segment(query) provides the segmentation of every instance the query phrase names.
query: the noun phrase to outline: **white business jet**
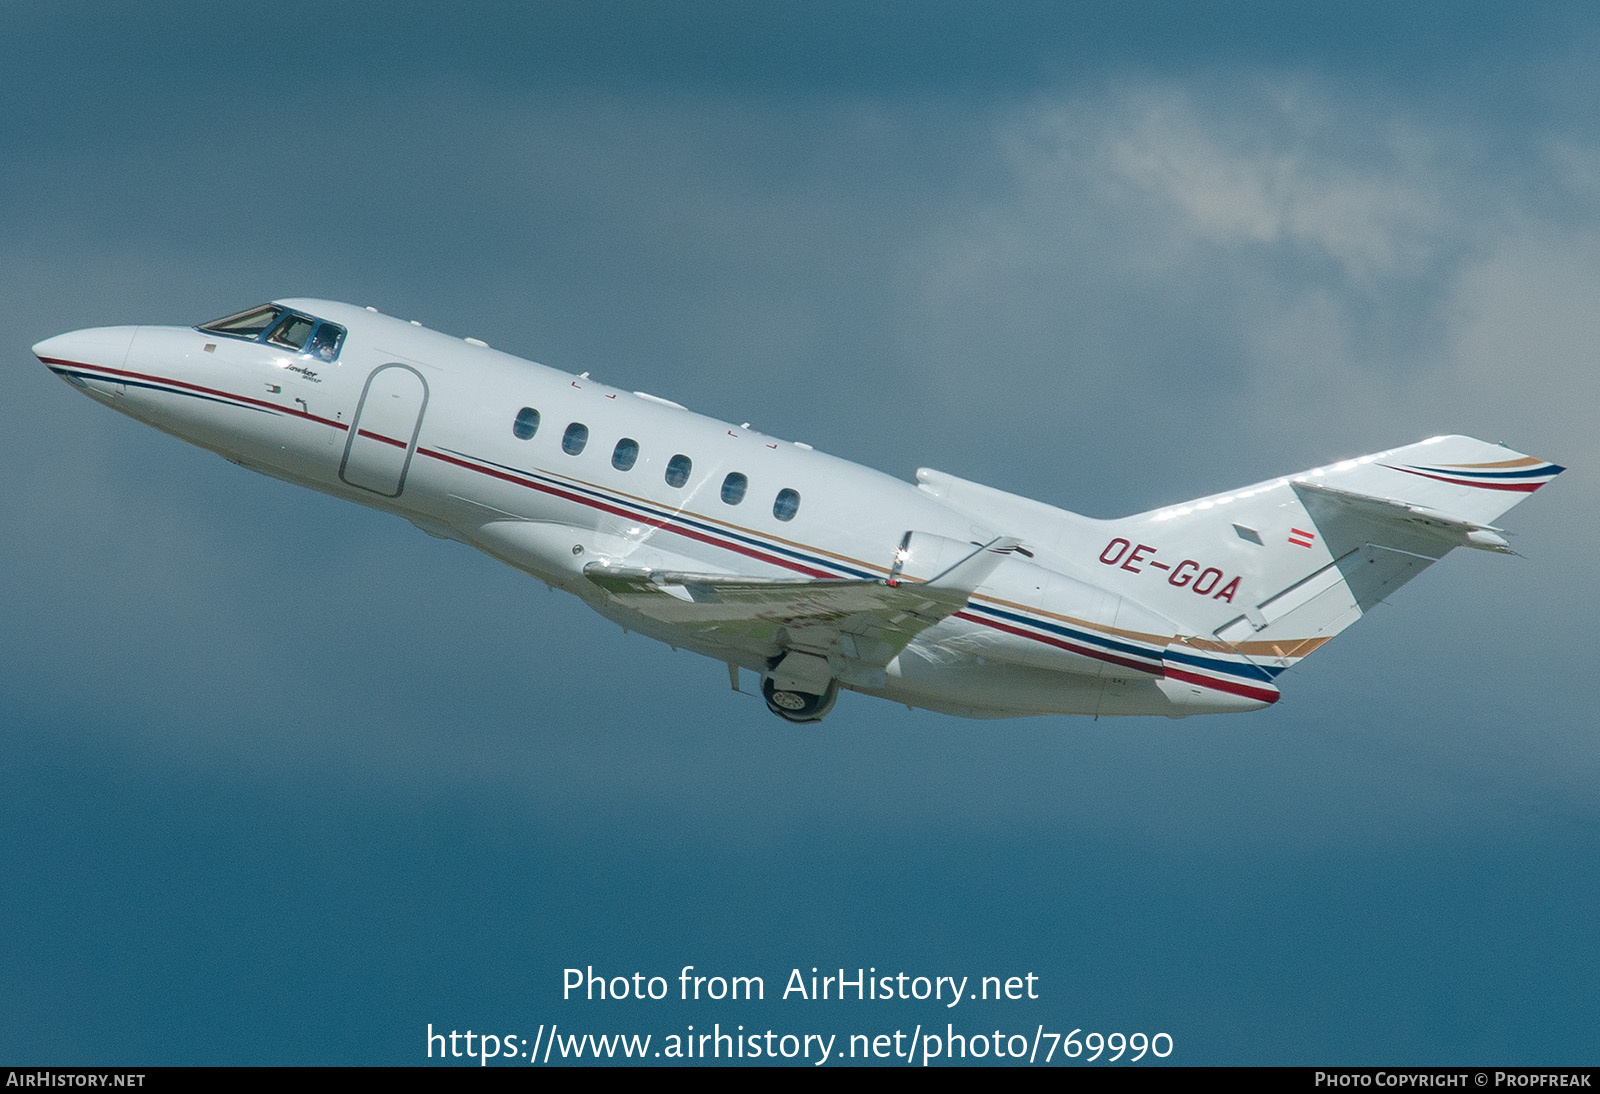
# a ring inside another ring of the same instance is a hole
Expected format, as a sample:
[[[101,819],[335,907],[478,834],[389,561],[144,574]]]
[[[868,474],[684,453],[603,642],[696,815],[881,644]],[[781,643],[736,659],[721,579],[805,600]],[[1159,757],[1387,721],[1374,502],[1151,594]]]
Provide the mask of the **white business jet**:
[[[736,689],[741,668],[758,673],[768,708],[793,723],[822,720],[843,688],[960,716],[1196,714],[1257,709],[1278,700],[1277,677],[1455,546],[1510,553],[1494,519],[1561,472],[1560,466],[1464,436],[1439,437],[1118,520],[1097,520],[926,468],[912,484],[749,428],[711,420],[657,396],[614,389],[357,306],[290,298],[193,327],[122,326],[78,331],[41,341],[33,351],[52,371],[99,402],[254,470],[403,516],[430,534],[466,542],[580,599],[620,625],[725,662]]]

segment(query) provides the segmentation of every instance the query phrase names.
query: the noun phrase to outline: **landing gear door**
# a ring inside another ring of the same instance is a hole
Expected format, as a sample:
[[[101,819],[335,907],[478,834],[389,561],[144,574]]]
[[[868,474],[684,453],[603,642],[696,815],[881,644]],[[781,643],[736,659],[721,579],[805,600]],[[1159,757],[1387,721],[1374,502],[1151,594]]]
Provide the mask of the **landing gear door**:
[[[422,375],[410,366],[391,362],[375,369],[367,379],[355,416],[351,423],[338,476],[349,485],[387,497],[396,497],[401,494],[414,452],[428,398],[428,386]]]

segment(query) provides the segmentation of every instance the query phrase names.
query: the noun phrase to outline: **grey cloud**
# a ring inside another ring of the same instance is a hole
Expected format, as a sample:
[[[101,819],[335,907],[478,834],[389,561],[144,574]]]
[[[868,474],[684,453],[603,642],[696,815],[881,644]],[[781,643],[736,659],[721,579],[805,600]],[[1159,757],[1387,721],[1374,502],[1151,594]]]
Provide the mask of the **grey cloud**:
[[[437,100],[398,146],[362,135],[362,118],[328,130],[352,156],[323,175],[253,161],[246,142],[220,145],[179,213],[150,198],[121,241],[52,235],[101,190],[66,188],[13,248],[5,288],[35,323],[190,320],[282,291],[350,297],[518,352],[820,444],[902,474],[926,462],[1094,513],[1142,508],[1455,427],[1581,462],[1581,398],[1549,417],[1536,384],[1507,399],[1495,348],[1535,349],[1547,376],[1589,391],[1574,354],[1587,337],[1581,201],[1542,226],[1500,218],[1494,181],[1453,176],[1405,113],[1343,158],[1337,149],[1362,116],[1330,89],[1303,90],[1287,105],[1247,79],[1228,97],[1130,85],[988,109],[828,104],[803,113],[696,98]],[[164,718],[171,749],[228,770],[340,771],[428,795],[478,787],[546,815],[605,815],[638,801],[675,816],[759,816],[752,833],[779,831],[822,808],[878,810],[888,823],[985,823],[987,802],[1055,824],[1180,842],[1221,825],[1316,844],[1333,818],[1387,801],[1362,831],[1378,839],[1396,814],[1410,831],[1436,830],[1456,814],[1448,795],[1399,804],[1394,776],[1342,748],[1375,743],[1341,724],[1413,710],[1393,697],[1492,649],[1480,629],[1567,639],[1573,622],[1536,605],[1585,600],[1568,586],[1562,529],[1582,488],[1564,479],[1529,507],[1539,566],[1458,575],[1455,558],[1288,681],[1292,700],[1272,717],[1341,772],[1344,786],[1268,825],[1265,805],[1213,795],[1231,779],[1262,788],[1280,812],[1312,785],[1293,751],[1260,750],[1261,715],[1234,728],[1031,724],[998,730],[858,701],[840,706],[822,743],[773,736],[758,703],[723,694],[719,667],[629,638],[493,563],[425,539],[405,525],[249,476],[91,407],[40,373],[27,388],[39,411],[7,410],[35,452],[90,433],[70,465],[42,461],[19,489],[29,511],[81,542],[85,570],[150,575],[122,585],[109,608],[37,538],[12,557],[49,577],[9,595],[19,617],[56,618],[13,648],[17,664],[39,666],[39,701],[129,727]],[[1534,786],[1591,755],[1568,711],[1554,709],[1517,677],[1510,696],[1553,719],[1556,738],[1517,769]],[[175,149],[156,146],[118,168],[130,194],[159,190]],[[1393,742],[1415,773],[1435,759],[1429,722]],[[310,207],[290,254],[263,252],[257,228],[294,220]],[[1406,670],[1367,697],[1360,681],[1375,653],[1390,653]],[[69,659],[71,637],[92,626],[122,658]],[[117,314],[65,313],[60,288],[76,282]],[[1518,588],[1525,602],[1477,603],[1461,582]],[[933,808],[955,769],[975,780],[968,800]],[[786,767],[796,796],[769,801],[775,768]],[[1470,717],[1464,699],[1435,698],[1437,717]],[[705,709],[706,724],[684,730],[680,712]],[[1567,451],[1541,450],[1555,420]],[[441,219],[410,215],[442,202]]]

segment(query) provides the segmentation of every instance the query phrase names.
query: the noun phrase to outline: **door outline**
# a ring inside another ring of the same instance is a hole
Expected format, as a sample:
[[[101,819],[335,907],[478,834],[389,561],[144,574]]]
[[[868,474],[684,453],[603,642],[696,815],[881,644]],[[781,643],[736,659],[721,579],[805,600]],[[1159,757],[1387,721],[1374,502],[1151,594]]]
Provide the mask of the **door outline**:
[[[351,422],[338,473],[340,479],[350,486],[390,498],[397,497],[403,492],[411,461],[416,451],[421,425],[431,393],[426,380],[418,370],[402,363],[391,362],[374,369],[368,376],[354,416]],[[391,446],[397,443],[395,439],[368,431],[363,438],[360,426],[374,383],[381,374],[394,369],[402,370],[414,376],[421,389],[410,434],[405,445],[404,457],[395,480],[393,492],[347,478],[352,452],[357,456],[357,474],[361,471],[361,452],[356,449],[357,442]]]

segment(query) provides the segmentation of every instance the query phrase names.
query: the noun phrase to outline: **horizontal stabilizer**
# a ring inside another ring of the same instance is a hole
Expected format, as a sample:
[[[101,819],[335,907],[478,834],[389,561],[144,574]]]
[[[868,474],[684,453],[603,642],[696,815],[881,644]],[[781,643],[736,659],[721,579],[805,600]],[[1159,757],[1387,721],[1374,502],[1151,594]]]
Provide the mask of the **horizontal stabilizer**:
[[[1344,511],[1371,524],[1380,537],[1385,526],[1403,528],[1408,532],[1434,536],[1446,547],[1462,546],[1509,554],[1513,552],[1498,528],[1450,515],[1433,508],[1396,499],[1363,494],[1311,482],[1296,481],[1289,484],[1315,521],[1322,515]]]

